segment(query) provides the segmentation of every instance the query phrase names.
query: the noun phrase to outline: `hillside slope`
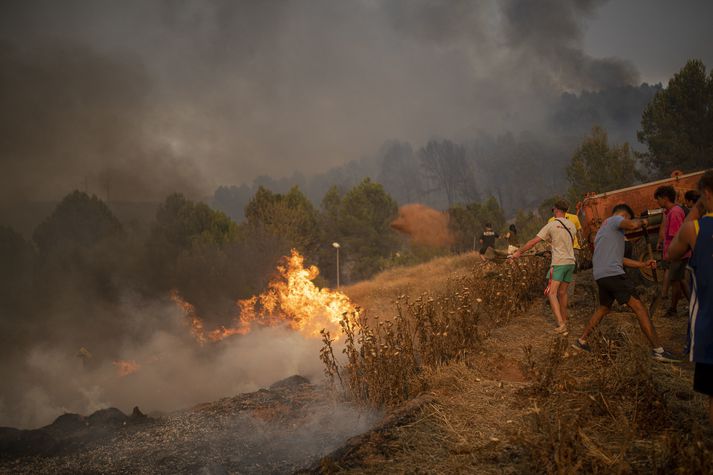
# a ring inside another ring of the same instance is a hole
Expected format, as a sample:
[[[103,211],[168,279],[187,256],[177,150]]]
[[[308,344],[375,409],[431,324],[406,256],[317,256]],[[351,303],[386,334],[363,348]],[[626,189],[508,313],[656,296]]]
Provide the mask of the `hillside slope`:
[[[461,320],[442,302],[463,301],[464,295],[485,305],[477,309],[477,337],[472,345],[437,364],[420,363],[415,374],[420,390],[377,408],[364,399],[338,403],[326,388],[295,377],[267,389],[203,404],[187,410],[145,419],[140,414],[128,417],[114,411],[109,421],[97,417],[63,416],[43,432],[0,430],[0,470],[4,473],[66,472],[77,473],[293,473],[553,473],[711,473],[713,462],[713,430],[707,425],[703,398],[691,390],[692,368],[689,363],[667,364],[653,362],[633,316],[621,307],[606,319],[591,340],[593,354],[577,353],[569,347],[593,311],[592,273],[580,273],[571,306],[570,336],[555,335],[553,316],[540,293],[542,260],[526,274],[512,274],[509,262],[482,262],[474,253],[437,259],[417,266],[389,270],[371,280],[342,289],[375,320],[396,318],[395,303],[435,301],[428,318],[454,319],[439,323],[454,326]],[[666,319],[656,315],[655,323],[667,347],[680,351],[686,333],[686,317]],[[511,301],[520,290],[527,298],[516,305],[499,305]],[[512,276],[529,276],[532,282],[507,283]],[[390,360],[378,367],[388,372]]]
[[[545,299],[536,299],[527,311],[503,321],[482,320],[484,336],[477,348],[462,360],[426,370],[427,390],[395,411],[409,408],[411,413],[390,424],[358,437],[310,469],[313,473],[345,472],[364,473],[617,473],[713,473],[713,431],[707,422],[704,397],[692,391],[692,364],[665,364],[653,361],[633,314],[622,306],[606,318],[591,339],[593,354],[579,353],[569,346],[583,329],[594,308],[592,272],[579,273],[570,316],[571,335],[563,337],[553,333],[554,321]],[[367,308],[384,311],[388,297],[404,291],[413,295],[440,285],[455,272],[466,272],[474,257],[466,255],[380,275],[373,281],[344,289]],[[681,307],[681,315],[675,318],[654,317],[656,327],[666,347],[682,353],[686,331],[686,318]],[[498,273],[504,264],[488,263],[469,272]],[[640,289],[648,300],[653,289]]]

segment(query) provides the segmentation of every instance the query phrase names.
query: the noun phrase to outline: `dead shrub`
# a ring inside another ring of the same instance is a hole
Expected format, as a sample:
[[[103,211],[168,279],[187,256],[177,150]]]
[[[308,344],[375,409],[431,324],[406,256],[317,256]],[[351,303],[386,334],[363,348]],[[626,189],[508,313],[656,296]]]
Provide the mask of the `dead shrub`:
[[[550,350],[542,360],[529,362],[536,380],[530,387],[523,389],[522,395],[531,398],[534,406],[527,425],[519,435],[519,441],[525,448],[527,455],[523,470],[534,473],[622,473],[659,471],[672,464],[678,467],[687,447],[670,437],[673,423],[666,396],[668,390],[654,372],[653,365],[660,364],[652,361],[649,348],[641,340],[638,330],[622,330],[613,325],[602,324],[600,330],[590,338],[591,354],[582,353],[570,358],[563,338],[554,339]],[[697,467],[697,460],[705,461],[705,455],[698,454],[698,458],[685,463],[681,473],[704,473],[692,471],[688,466]]]
[[[363,403],[376,406],[397,404],[414,396],[425,389],[425,379],[422,375],[423,368],[433,368],[454,361],[461,361],[476,348],[481,337],[481,328],[485,319],[490,326],[503,325],[516,313],[522,312],[533,297],[539,293],[545,264],[542,258],[533,258],[498,265],[486,272],[477,267],[469,276],[449,281],[440,293],[424,293],[412,301],[405,295],[398,297],[395,303],[396,315],[391,319],[384,319],[374,316],[368,319],[365,313],[359,312],[344,315],[340,325],[344,340],[345,363],[335,356],[333,348],[334,338],[327,332],[323,332],[323,345],[321,356],[325,366],[325,373],[334,387],[338,382],[345,397]]]

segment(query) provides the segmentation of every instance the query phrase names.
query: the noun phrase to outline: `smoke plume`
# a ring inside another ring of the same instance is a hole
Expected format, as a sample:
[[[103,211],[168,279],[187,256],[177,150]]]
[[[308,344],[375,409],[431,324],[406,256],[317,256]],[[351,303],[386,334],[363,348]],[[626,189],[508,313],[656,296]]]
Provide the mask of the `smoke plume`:
[[[582,26],[600,2],[555,0],[545,2],[441,0],[356,1],[154,1],[3,1],[0,14],[0,177],[1,225],[9,214],[26,212],[17,202],[54,201],[74,189],[85,189],[109,201],[158,201],[174,190],[194,197],[209,195],[217,183],[245,183],[257,175],[311,174],[372,152],[391,137],[417,144],[434,137],[471,138],[478,132],[542,130],[545,112],[564,92],[632,84],[638,79],[633,66],[615,59],[592,58],[582,48]],[[193,342],[178,311],[156,295],[133,295],[107,262],[143,268],[144,253],[96,252],[85,259],[95,267],[80,279],[61,267],[52,278],[57,288],[51,297],[33,296],[31,308],[0,319],[0,354],[5,362],[0,368],[0,424],[30,427],[48,422],[62,411],[88,412],[104,405],[166,410],[253,389],[294,373],[319,374],[318,343],[274,328],[202,348]],[[425,245],[446,245],[450,240],[444,215],[413,204],[403,208],[397,226]],[[119,377],[114,359],[138,364],[138,371]],[[225,278],[214,268],[215,276],[186,274],[199,285]],[[113,292],[92,294],[89,285],[110,288]]]
[[[114,340],[93,330],[83,330],[72,321],[62,332],[56,332],[49,341],[39,335],[34,343],[27,343],[23,352],[14,353],[13,363],[0,366],[3,390],[0,396],[0,426],[34,428],[47,424],[65,412],[88,414],[96,410],[112,406],[128,413],[135,404],[147,412],[176,410],[268,386],[278,380],[294,374],[301,374],[317,384],[322,380],[322,364],[319,358],[320,341],[281,327],[257,329],[247,335],[228,338],[220,342],[199,345],[193,338],[183,312],[170,302],[148,304],[133,297],[114,310],[113,319],[122,319],[123,332],[116,331]],[[129,371],[119,365],[121,361],[130,363]],[[108,315],[95,315],[97,319],[108,320]]]
[[[544,113],[562,92],[633,84],[638,78],[632,65],[616,59],[590,57],[582,48],[582,27],[601,1],[581,0],[482,2],[441,0],[266,2],[211,1],[207,2],[110,2],[78,0],[60,1],[4,1],[0,18],[1,66],[0,121],[9,140],[0,145],[4,194],[51,198],[88,182],[89,190],[118,200],[146,198],[177,189],[209,194],[217,183],[246,183],[259,174],[288,175],[295,170],[310,174],[375,151],[385,139],[395,138],[421,144],[434,136],[464,139],[479,131],[495,133],[543,128]]]

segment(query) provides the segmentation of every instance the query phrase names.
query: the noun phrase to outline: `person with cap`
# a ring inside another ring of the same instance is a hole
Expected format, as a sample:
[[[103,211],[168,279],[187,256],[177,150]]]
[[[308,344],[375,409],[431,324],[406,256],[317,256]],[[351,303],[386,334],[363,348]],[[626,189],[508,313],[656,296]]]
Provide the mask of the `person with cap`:
[[[568,333],[567,326],[568,314],[567,310],[568,300],[567,288],[572,281],[576,262],[573,247],[576,230],[575,225],[564,217],[569,205],[562,200],[558,200],[552,209],[554,219],[546,224],[536,235],[522,247],[512,254],[511,258],[516,259],[541,241],[547,241],[551,243],[552,255],[551,265],[548,272],[548,285],[545,291],[558,325],[554,331],[564,335]]]

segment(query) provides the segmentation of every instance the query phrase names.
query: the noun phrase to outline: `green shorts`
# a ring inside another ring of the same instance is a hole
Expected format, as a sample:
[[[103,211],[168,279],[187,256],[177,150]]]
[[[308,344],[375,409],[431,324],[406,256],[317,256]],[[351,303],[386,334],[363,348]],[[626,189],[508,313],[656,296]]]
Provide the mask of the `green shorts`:
[[[575,264],[568,264],[564,265],[553,265],[551,268],[551,275],[548,271],[548,278],[554,281],[558,281],[567,283],[571,283],[574,278]]]

